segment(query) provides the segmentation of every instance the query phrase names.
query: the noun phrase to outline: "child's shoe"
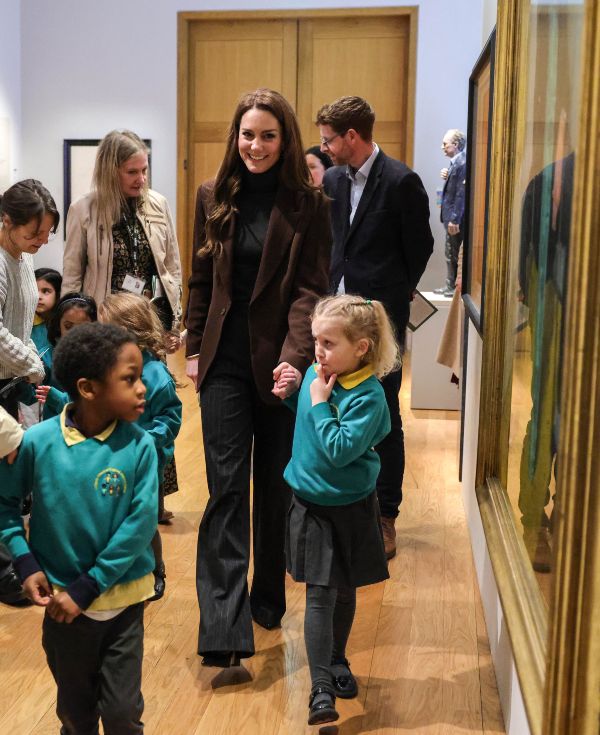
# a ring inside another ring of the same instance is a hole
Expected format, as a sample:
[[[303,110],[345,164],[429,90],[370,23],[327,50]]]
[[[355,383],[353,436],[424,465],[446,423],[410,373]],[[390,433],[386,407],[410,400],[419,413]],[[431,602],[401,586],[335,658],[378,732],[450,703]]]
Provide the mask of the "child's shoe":
[[[337,697],[345,699],[355,698],[358,693],[358,685],[356,680],[350,669],[350,665],[347,658],[331,663],[331,671],[334,689]]]
[[[309,700],[309,708],[308,725],[314,725],[337,721],[340,715],[335,708],[335,694],[329,689],[322,686],[312,689]]]

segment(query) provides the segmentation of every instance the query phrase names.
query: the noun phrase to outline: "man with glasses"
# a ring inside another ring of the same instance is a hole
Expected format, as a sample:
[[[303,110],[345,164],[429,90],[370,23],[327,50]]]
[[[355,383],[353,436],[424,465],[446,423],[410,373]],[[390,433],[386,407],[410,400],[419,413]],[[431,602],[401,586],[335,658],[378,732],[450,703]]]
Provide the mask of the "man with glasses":
[[[332,198],[331,206],[333,245],[330,274],[331,288],[334,293],[353,293],[383,302],[396,328],[399,340],[403,342],[409,315],[410,301],[433,250],[433,239],[430,228],[428,196],[418,175],[403,163],[387,156],[372,139],[375,112],[363,98],[348,95],[320,108],[316,116],[321,138],[321,149],[331,157],[335,165],[325,173],[323,184],[325,192]],[[404,466],[404,439],[398,397],[402,375],[400,370],[385,377],[382,382],[390,412],[392,427],[390,434],[376,448],[382,461],[377,487],[387,559],[396,554],[395,523],[401,501]]]

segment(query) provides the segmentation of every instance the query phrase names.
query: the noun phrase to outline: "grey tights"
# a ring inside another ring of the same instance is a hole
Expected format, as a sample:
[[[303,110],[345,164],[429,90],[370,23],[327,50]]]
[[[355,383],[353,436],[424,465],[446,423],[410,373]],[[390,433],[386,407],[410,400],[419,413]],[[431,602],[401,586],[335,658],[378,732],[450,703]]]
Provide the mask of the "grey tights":
[[[356,606],[356,588],[337,588],[306,584],[306,607],[304,623],[304,634],[311,679],[312,688],[323,686],[332,689],[331,665],[344,662],[345,651],[354,618]]]

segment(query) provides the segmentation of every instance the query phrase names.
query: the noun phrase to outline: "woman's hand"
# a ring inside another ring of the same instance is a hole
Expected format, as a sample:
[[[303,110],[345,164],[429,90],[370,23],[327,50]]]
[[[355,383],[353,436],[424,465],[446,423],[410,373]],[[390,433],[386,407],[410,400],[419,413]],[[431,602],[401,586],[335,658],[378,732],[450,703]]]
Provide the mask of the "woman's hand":
[[[35,395],[38,402],[42,405],[46,403],[47,397],[50,390],[50,386],[46,385],[38,385],[35,390]]]
[[[316,367],[317,377],[310,385],[310,391],[312,403],[313,406],[328,401],[337,378],[336,374],[331,374],[327,380],[322,367],[318,363]]]
[[[272,392],[275,396],[281,399],[285,399],[299,389],[302,379],[301,373],[287,362],[282,362],[274,369],[273,374],[274,385]]]
[[[186,358],[186,376],[191,379],[196,389],[198,388],[198,357]]]

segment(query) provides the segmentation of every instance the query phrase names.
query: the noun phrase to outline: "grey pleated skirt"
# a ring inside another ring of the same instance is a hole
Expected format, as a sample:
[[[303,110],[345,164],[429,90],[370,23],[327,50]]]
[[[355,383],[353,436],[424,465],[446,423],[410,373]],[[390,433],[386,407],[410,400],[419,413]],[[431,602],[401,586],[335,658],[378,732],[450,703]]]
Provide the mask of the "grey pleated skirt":
[[[341,506],[326,506],[313,504],[294,494],[287,516],[286,551],[287,569],[295,581],[330,587],[359,587],[383,581],[389,577],[386,561],[376,492],[372,492],[369,496],[352,504]]]

